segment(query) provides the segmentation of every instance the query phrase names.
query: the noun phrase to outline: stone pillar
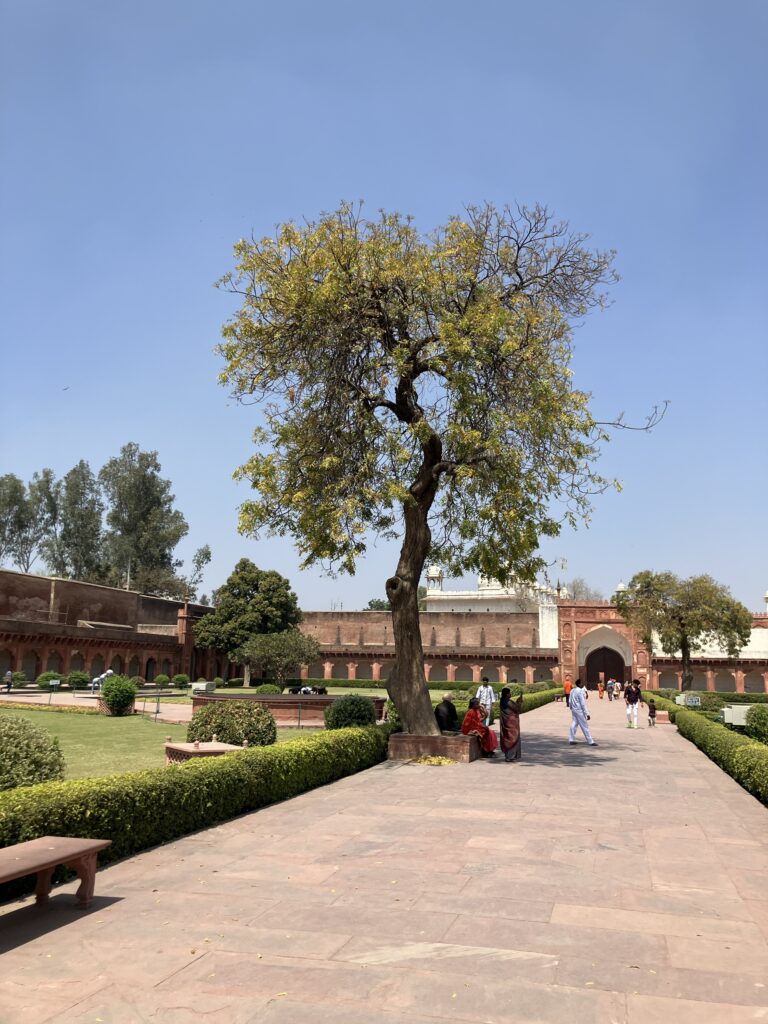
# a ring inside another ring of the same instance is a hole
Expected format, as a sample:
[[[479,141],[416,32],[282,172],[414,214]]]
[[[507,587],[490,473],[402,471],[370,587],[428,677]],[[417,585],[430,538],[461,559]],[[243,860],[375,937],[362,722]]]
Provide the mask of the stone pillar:
[[[354,680],[358,677],[356,676],[357,668],[357,663],[349,662],[346,667],[347,667],[347,677],[348,681]]]
[[[473,683],[480,683],[481,680],[482,666],[477,664],[471,666],[472,672],[472,679]]]
[[[737,669],[734,674],[735,676],[735,692],[743,694],[745,691],[745,686],[744,673],[742,669]]]
[[[455,675],[457,666],[453,664],[449,664],[446,666],[447,682],[455,682]]]
[[[532,684],[535,680],[534,679],[535,672],[534,667],[530,665],[526,665],[524,668],[524,681],[526,685]]]
[[[502,685],[506,685],[508,680],[507,677],[507,665],[498,665],[498,682]]]
[[[333,667],[334,667],[332,662],[323,662],[324,677],[323,675],[324,680],[329,680],[333,678]]]
[[[683,673],[681,669],[675,672],[677,682],[677,686],[678,692],[682,690]]]
[[[381,678],[381,663],[377,662],[372,662],[372,681],[379,682]]]
[[[764,687],[764,691],[767,695],[768,693],[768,671],[764,671],[763,673]]]
[[[309,677],[309,665],[300,665],[300,680],[307,680]]]
[[[706,684],[708,692],[714,692],[716,687],[715,686],[715,671],[709,667],[706,671]],[[680,673],[677,675],[681,675]]]
[[[429,682],[432,667],[431,663],[426,663],[425,661],[424,666],[424,671],[425,681]]]
[[[47,663],[50,652],[50,648],[47,644],[41,647],[40,660],[40,664],[39,675],[47,670]]]
[[[660,675],[657,669],[652,669],[651,672],[649,685],[651,689],[659,689]]]

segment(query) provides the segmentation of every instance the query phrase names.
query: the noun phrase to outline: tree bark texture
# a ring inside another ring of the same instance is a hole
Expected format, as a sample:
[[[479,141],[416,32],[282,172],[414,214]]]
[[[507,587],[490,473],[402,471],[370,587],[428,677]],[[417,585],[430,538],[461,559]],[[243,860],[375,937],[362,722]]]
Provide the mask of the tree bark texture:
[[[686,637],[683,636],[681,642],[681,656],[682,668],[681,691],[687,691],[691,690],[693,678],[693,674],[691,666],[691,655],[690,646]]]
[[[389,693],[397,707],[405,733],[424,735],[439,735],[425,676],[418,604],[418,586],[429,549],[431,540],[426,511],[419,505],[407,507],[405,511],[405,535],[396,574],[386,581],[386,590],[392,609],[393,631],[396,651],[394,664],[387,684]]]

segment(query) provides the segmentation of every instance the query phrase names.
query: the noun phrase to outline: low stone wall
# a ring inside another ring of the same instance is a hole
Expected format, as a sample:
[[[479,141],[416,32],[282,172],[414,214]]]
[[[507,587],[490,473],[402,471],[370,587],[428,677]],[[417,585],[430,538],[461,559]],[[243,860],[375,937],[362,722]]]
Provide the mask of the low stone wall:
[[[278,725],[303,725],[319,727],[325,725],[324,714],[326,708],[341,697],[334,695],[240,694],[220,694],[193,694],[192,699],[193,710],[208,703],[237,700],[259,703],[269,708]],[[382,697],[368,697],[373,703],[378,723],[383,720],[386,699]]]
[[[388,759],[397,760],[410,760],[425,756],[443,756],[465,764],[481,757],[481,749],[477,737],[460,735],[452,736],[443,735],[433,736],[394,733],[389,738]]]

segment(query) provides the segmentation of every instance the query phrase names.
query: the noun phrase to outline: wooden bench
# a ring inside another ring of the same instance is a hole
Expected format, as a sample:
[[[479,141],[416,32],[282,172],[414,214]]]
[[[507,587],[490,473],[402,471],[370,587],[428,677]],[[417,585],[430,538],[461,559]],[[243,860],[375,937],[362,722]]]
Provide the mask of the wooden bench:
[[[57,866],[62,865],[75,871],[81,882],[76,894],[80,908],[85,909],[92,900],[94,890],[97,854],[111,845],[111,840],[47,836],[0,849],[0,884],[32,874],[38,875],[35,893],[37,903],[44,903],[49,897],[53,872]]]

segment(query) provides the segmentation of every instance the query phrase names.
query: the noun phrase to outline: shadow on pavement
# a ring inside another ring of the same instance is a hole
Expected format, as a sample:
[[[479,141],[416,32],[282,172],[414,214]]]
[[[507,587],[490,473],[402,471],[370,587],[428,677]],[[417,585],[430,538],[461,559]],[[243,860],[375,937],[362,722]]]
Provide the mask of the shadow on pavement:
[[[494,757],[482,759],[486,764],[511,766],[523,766],[527,763],[542,766],[562,767],[567,766],[582,767],[603,766],[617,760],[616,755],[608,744],[603,745],[596,736],[597,746],[591,748],[582,739],[572,746],[568,742],[566,730],[562,738],[534,734],[529,736],[522,734],[522,760],[518,762],[506,762],[503,755],[498,750]]]
[[[74,895],[70,893],[63,893],[50,898],[45,904],[29,903],[14,910],[0,915],[0,955],[50,933],[121,901],[120,898],[95,896],[86,911],[78,908]]]

